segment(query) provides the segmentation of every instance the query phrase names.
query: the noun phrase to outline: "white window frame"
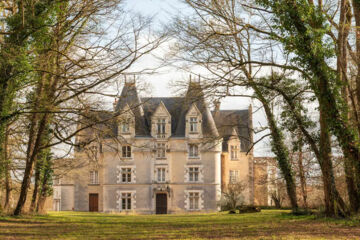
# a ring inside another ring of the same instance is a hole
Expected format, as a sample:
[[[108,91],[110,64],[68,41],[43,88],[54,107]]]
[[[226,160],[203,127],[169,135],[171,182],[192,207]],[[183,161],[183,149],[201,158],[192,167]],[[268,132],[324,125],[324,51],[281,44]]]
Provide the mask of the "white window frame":
[[[239,182],[239,170],[230,170],[229,173],[229,183],[235,183]]]
[[[156,127],[156,131],[158,135],[165,134],[166,134],[166,118],[158,118],[157,121]]]
[[[97,170],[91,170],[89,173],[89,183],[92,184],[99,184],[99,174]]]
[[[166,143],[161,142],[157,142],[159,143],[156,143],[156,158],[161,159],[167,158],[166,157]]]
[[[188,167],[189,181],[190,182],[199,182],[200,178],[200,167],[196,166],[195,167],[191,166],[192,167]]]
[[[199,144],[191,143],[189,143],[188,146],[188,157],[191,158],[200,158],[199,149]]]
[[[200,210],[204,209],[204,191],[202,190],[185,190],[185,209],[189,211],[200,211]]]
[[[120,197],[121,199],[121,210],[132,210],[132,203],[131,205],[132,201],[132,195],[129,191],[128,193],[123,192]]]
[[[199,208],[200,202],[200,193],[198,192],[190,192],[189,195],[189,210],[200,210],[200,206]]]
[[[120,212],[127,211],[132,211],[136,209],[136,191],[134,190],[117,190],[117,208]],[[125,210],[123,207],[123,200],[125,196],[128,200],[130,197],[130,208],[129,205],[129,201],[127,200],[125,203]]]
[[[238,160],[238,152],[239,150],[238,145],[232,145],[231,144],[230,149],[231,160]]]
[[[166,177],[167,173],[166,175],[167,170],[166,167],[157,167],[156,176],[156,180],[157,182],[162,183],[166,182]]]
[[[57,177],[56,177],[54,178],[53,179],[53,184],[54,186],[61,185],[61,178]]]
[[[121,149],[121,154],[122,158],[129,159],[133,158],[132,157],[132,146],[128,145],[123,145]],[[125,152],[124,150],[125,148]]]
[[[132,181],[132,168],[126,167],[122,167],[121,170],[121,182],[124,183],[131,183]]]
[[[117,166],[117,183],[121,184],[125,184],[136,183],[136,167],[133,165],[126,165],[122,166]],[[130,174],[130,182],[129,180],[129,176],[127,176],[125,177],[125,181],[123,181],[123,174],[128,175]]]
[[[198,117],[190,117],[189,121],[190,123],[190,133],[197,133],[198,131]]]
[[[125,121],[125,120],[121,122],[121,129],[120,129],[122,134],[126,134],[130,133],[130,123],[129,121]]]
[[[203,183],[204,179],[203,172],[203,165],[188,165],[186,166],[185,167],[184,178],[184,182],[187,183]],[[197,173],[197,178],[196,182],[195,179],[194,174],[191,180],[190,178],[192,172],[193,174],[194,172],[194,168],[198,169]],[[191,172],[191,168],[193,169]]]

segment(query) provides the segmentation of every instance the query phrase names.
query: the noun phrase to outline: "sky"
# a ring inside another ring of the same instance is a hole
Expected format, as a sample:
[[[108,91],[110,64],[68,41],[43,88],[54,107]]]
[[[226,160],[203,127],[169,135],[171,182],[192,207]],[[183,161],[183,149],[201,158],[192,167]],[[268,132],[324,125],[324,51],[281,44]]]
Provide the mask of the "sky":
[[[125,0],[124,5],[125,9],[146,16],[155,18],[154,19],[153,29],[158,29],[170,22],[173,16],[180,13],[183,14],[192,13],[181,0]],[[176,95],[178,88],[173,87],[174,82],[179,81],[189,81],[189,73],[182,71],[175,67],[165,67],[167,68],[160,69],[154,74],[141,76],[140,80],[144,82],[148,85],[146,93],[147,96],[151,95],[153,97],[168,97]],[[225,110],[234,109],[247,109],[250,103],[253,105],[254,111],[260,105],[248,98],[232,97],[225,97],[221,103],[221,109]],[[254,147],[254,156],[267,156],[271,155],[269,144],[269,139],[266,139]],[[253,123],[254,127],[266,126],[266,122],[265,115],[262,109],[261,109],[253,113]],[[147,56],[139,63],[141,67],[147,68],[155,67],[157,63],[155,56]],[[154,55],[157,57],[161,57],[168,50],[166,45],[159,50],[155,50]],[[261,135],[255,135],[254,137],[255,141],[261,137]]]

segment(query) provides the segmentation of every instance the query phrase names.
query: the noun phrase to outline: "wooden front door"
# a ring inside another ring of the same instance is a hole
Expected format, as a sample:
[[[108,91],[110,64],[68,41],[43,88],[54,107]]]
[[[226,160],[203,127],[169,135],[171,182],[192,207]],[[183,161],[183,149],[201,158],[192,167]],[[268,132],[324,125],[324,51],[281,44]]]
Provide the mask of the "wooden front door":
[[[92,212],[97,212],[98,210],[98,194],[96,193],[93,193],[89,194],[89,211]]]
[[[156,194],[156,214],[167,214],[167,194],[165,193],[160,193]]]

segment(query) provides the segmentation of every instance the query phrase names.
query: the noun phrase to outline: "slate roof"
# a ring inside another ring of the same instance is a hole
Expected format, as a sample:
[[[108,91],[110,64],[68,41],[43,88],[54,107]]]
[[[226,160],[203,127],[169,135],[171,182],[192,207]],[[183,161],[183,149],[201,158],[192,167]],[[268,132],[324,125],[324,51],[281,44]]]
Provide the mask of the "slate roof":
[[[226,110],[210,111],[203,96],[203,92],[199,83],[193,83],[191,82],[185,97],[165,97],[143,98],[139,98],[135,84],[126,83],[124,87],[115,107],[115,112],[102,112],[98,118],[101,119],[109,118],[117,114],[128,104],[135,116],[135,134],[137,137],[142,136],[151,136],[151,117],[162,101],[171,116],[171,136],[176,137],[185,137],[185,115],[194,103],[202,114],[202,128],[204,137],[215,138],[223,138],[223,151],[228,151],[227,144],[235,129],[241,142],[240,150],[244,152],[248,151],[251,141],[251,128],[252,124],[248,109],[244,110]],[[105,124],[103,127],[111,127],[110,133],[104,137],[110,137],[117,136],[117,131],[118,127],[115,120]]]
[[[241,151],[246,152],[249,150],[252,139],[251,132],[252,125],[251,121],[251,117],[249,115],[249,110],[248,109],[244,110],[223,110],[211,111],[216,124],[218,130],[221,137],[223,137],[223,151],[228,151],[228,140],[232,135],[234,127],[237,132],[241,143],[240,147]]]
[[[118,112],[128,104],[135,116],[135,132],[136,136],[150,136],[151,124],[151,116],[162,101],[171,115],[172,123],[171,122],[172,132],[172,136],[181,137],[185,137],[185,117],[191,106],[195,104],[201,113],[202,117],[203,137],[212,137],[217,138],[219,135],[210,111],[205,101],[200,84],[198,83],[190,83],[189,88],[185,97],[154,98],[144,98],[140,99],[137,93],[135,84],[127,83],[124,87],[115,108],[115,112]]]

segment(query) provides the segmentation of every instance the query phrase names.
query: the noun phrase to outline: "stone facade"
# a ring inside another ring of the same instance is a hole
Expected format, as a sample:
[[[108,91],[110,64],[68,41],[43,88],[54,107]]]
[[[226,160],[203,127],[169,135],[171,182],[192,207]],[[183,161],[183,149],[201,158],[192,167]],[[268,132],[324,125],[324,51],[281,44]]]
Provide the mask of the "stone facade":
[[[186,96],[173,98],[139,98],[135,83],[127,83],[114,107],[114,113],[104,112],[90,117],[83,123],[94,120],[101,122],[93,128],[81,132],[76,139],[77,144],[85,146],[77,149],[74,155],[74,161],[85,162],[62,176],[54,185],[54,210],[97,211],[111,212],[163,213],[192,212],[196,211],[207,212],[219,210],[218,202],[221,196],[221,188],[230,182],[243,181],[247,183],[246,199],[247,203],[253,203],[253,177],[252,153],[249,149],[252,142],[251,130],[251,109],[239,111],[223,111],[218,108],[211,113],[202,94],[201,86],[197,83],[190,83]],[[102,122],[107,116],[113,120]],[[227,124],[223,118],[229,119]]]

